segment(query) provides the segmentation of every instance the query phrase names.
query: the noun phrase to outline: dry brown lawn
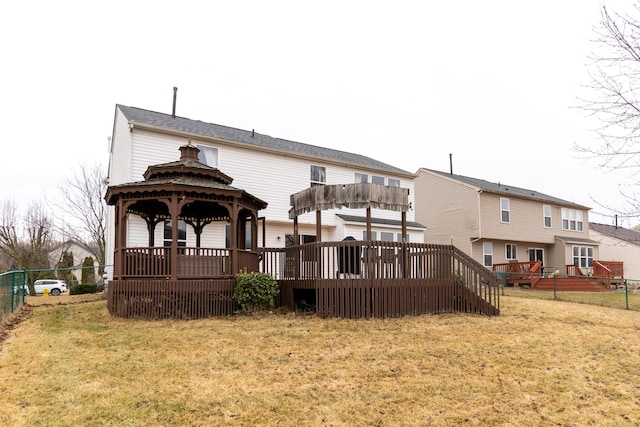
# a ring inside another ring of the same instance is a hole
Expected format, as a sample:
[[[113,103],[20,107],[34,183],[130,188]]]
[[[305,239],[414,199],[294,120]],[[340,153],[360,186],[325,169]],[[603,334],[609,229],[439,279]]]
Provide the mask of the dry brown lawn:
[[[216,425],[307,426],[455,426],[459,425],[496,426],[623,426],[640,425],[640,329],[638,312],[580,304],[504,296],[501,316],[493,318],[450,314],[379,320],[339,320],[277,313],[191,321],[134,321],[110,318],[103,301],[80,304],[31,307],[32,314],[10,331],[0,348],[0,424],[15,426],[212,426]]]

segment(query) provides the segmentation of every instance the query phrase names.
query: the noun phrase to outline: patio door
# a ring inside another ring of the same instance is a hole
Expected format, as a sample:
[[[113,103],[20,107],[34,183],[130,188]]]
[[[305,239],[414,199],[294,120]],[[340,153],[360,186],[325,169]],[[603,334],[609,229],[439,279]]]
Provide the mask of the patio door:
[[[540,261],[541,263],[541,271],[543,271],[544,263],[543,259],[544,257],[544,250],[540,248],[530,248],[528,249],[529,257],[529,261],[533,262]]]

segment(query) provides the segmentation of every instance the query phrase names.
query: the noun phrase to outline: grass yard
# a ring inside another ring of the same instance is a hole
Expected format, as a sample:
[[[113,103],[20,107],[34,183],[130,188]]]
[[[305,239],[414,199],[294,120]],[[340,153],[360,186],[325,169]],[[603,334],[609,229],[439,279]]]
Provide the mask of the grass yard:
[[[640,325],[638,312],[580,304],[505,296],[501,299],[503,315],[494,318],[466,315],[437,315],[380,320],[339,320],[279,313],[190,321],[131,321],[109,317],[104,300],[80,304],[28,307],[32,313],[10,331],[0,346],[0,424],[15,426],[216,426],[220,425],[265,426],[541,426],[628,426],[640,424]]]
[[[626,309],[640,311],[640,294],[630,292],[626,294],[623,292],[577,292],[557,292],[555,297],[557,301],[573,302],[594,305],[624,309]],[[554,293],[551,291],[541,291],[529,289],[525,289],[503,288],[504,295],[528,298],[554,300]]]

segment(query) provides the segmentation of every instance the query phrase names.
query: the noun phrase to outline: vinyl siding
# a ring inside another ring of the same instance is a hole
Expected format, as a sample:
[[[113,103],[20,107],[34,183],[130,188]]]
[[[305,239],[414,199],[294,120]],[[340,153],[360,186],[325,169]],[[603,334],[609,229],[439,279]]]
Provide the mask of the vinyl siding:
[[[583,210],[583,231],[576,231],[562,230],[561,206],[551,205],[551,228],[544,228],[543,205],[550,204],[531,200],[509,197],[510,205],[510,223],[501,223],[500,210],[500,200],[503,196],[490,193],[481,193],[482,237],[489,239],[509,239],[519,241],[530,241],[542,244],[555,244],[555,235],[565,235],[578,238],[588,238],[588,212]]]
[[[640,246],[632,243],[609,236],[591,229],[590,234],[590,239],[600,242],[599,251],[599,257],[595,259],[607,261],[620,261],[624,263],[624,274],[625,278],[635,281],[640,281],[640,263],[637,262],[640,258]]]
[[[244,149],[220,143],[216,144],[192,139],[192,144],[218,148],[218,169],[233,178],[232,186],[245,190],[268,203],[268,207],[259,213],[270,221],[291,221],[288,216],[290,205],[290,195],[310,187],[310,165],[314,165],[326,167],[326,184],[342,184],[354,182],[354,169],[321,162],[309,162],[308,160],[261,151]],[[187,143],[186,139],[170,135],[165,135],[142,130],[134,130],[134,147],[131,158],[133,181],[143,180],[143,174],[150,165],[159,164],[174,161],[179,158],[179,147]],[[380,218],[400,219],[400,212],[372,209],[372,216]],[[337,224],[335,214],[338,210],[322,211],[322,225],[333,226]],[[394,176],[385,175],[400,180],[402,186],[409,189],[409,200],[413,204],[413,182]],[[315,224],[315,212],[299,216],[299,223]],[[365,210],[341,209],[340,213],[364,216]],[[414,221],[413,212],[409,211],[407,215],[407,221]]]
[[[112,136],[111,156],[109,165],[110,167],[108,178],[109,177],[109,185],[116,185],[132,181],[130,160],[132,151],[132,134],[129,130],[129,123],[120,110],[116,109],[114,124],[114,133]]]
[[[284,235],[293,233],[293,220],[289,219],[290,195],[310,187],[310,165],[316,165],[326,167],[326,184],[343,184],[355,182],[355,172],[384,176],[388,183],[388,178],[399,179],[402,188],[409,188],[409,202],[414,204],[414,187],[413,180],[372,170],[360,169],[355,170],[351,167],[330,162],[317,161],[266,151],[241,147],[221,141],[191,139],[191,144],[215,147],[218,151],[218,169],[233,179],[232,186],[242,189],[268,203],[268,207],[257,214],[266,218],[266,246],[283,247],[285,243]],[[114,142],[111,160],[113,176],[112,185],[143,180],[143,175],[149,166],[171,162],[179,159],[179,147],[189,142],[186,137],[134,127],[132,132],[123,115],[117,110],[114,126]],[[341,220],[336,217],[336,213],[365,216],[366,210],[336,209],[322,212],[323,241],[340,240],[344,237]],[[142,219],[129,215],[127,246],[148,246],[146,225]],[[224,247],[224,225],[212,224],[205,227],[201,240],[201,247]],[[300,234],[315,235],[316,212],[311,212],[298,217]],[[113,207],[109,207],[107,258],[113,263],[114,235],[113,225],[114,221]],[[402,213],[372,208],[372,216],[376,218],[400,220]],[[162,227],[160,223],[155,230],[155,244],[160,247],[163,241]],[[195,246],[195,237],[188,226],[187,246]],[[422,241],[422,230],[413,232],[412,240]],[[414,212],[410,210],[407,214],[407,221],[415,221]],[[261,222],[259,229],[259,241],[263,240]],[[360,231],[355,237],[362,236]],[[363,224],[359,230],[365,229]]]
[[[424,240],[429,243],[446,244],[452,244],[469,254],[473,253],[471,240],[479,236],[478,219],[478,195],[476,190],[472,187],[453,182],[441,176],[420,170],[415,181],[415,213],[417,222],[427,227]]]

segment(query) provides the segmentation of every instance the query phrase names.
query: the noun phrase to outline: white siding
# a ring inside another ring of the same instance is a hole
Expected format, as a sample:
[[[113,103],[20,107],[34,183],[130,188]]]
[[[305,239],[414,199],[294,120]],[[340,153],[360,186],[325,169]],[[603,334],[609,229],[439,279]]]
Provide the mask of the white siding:
[[[129,123],[119,109],[116,109],[114,124],[114,133],[112,137],[112,148],[109,166],[109,185],[116,185],[131,181],[131,165],[130,161],[132,152],[132,134],[129,130]]]
[[[355,182],[355,172],[368,174],[370,183],[372,175],[384,176],[387,183],[389,178],[398,179],[401,187],[409,189],[409,200],[415,207],[413,179],[361,168],[355,169],[349,165],[306,159],[252,148],[242,147],[224,142],[192,138],[191,144],[210,146],[218,149],[218,169],[235,180],[230,185],[244,190],[268,203],[268,207],[257,215],[266,218],[266,238],[265,247],[284,247],[286,234],[293,234],[293,221],[288,218],[290,195],[310,187],[310,165],[317,165],[326,167],[326,184],[343,184]],[[109,176],[111,185],[144,180],[143,175],[149,166],[179,160],[179,147],[187,143],[189,138],[139,128],[134,126],[132,132],[124,115],[116,109]],[[337,209],[322,212],[322,239],[326,241],[342,240],[348,234],[360,240],[366,226],[362,224],[345,225],[343,221],[336,217],[336,213],[366,217],[366,210]],[[127,223],[127,246],[148,246],[146,223],[134,215],[129,215]],[[215,223],[206,226],[201,237],[201,247],[225,247],[225,223]],[[114,207],[108,207],[106,262],[112,265],[114,246]],[[315,211],[298,217],[300,234],[315,235]],[[401,221],[401,212],[372,209],[372,217]],[[422,229],[410,229],[409,242],[424,242]],[[163,223],[156,225],[155,246],[163,246]],[[390,231],[396,235],[401,232],[400,227],[373,227],[377,232]],[[187,246],[195,246],[195,236],[191,228],[187,227]],[[258,242],[262,247],[262,225],[265,221],[259,221]],[[410,210],[407,214],[407,221],[416,221],[414,211]]]

